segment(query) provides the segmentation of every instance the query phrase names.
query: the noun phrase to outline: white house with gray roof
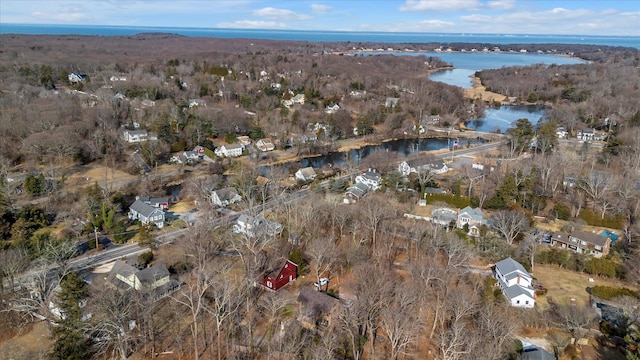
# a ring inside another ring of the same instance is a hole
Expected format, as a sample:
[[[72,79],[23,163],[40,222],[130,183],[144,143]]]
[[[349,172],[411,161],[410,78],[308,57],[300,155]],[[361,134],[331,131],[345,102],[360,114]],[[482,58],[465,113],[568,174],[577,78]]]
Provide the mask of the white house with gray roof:
[[[479,232],[480,226],[486,224],[486,222],[484,214],[480,208],[471,208],[469,205],[461,210],[458,214],[457,223],[457,227],[461,229],[468,225],[468,235],[473,236],[479,236]]]
[[[368,170],[364,172],[360,175],[356,176],[355,181],[357,183],[361,183],[367,185],[372,191],[376,191],[381,187],[382,183],[382,179],[381,175],[372,169],[368,169]]]
[[[261,236],[275,236],[280,234],[283,230],[283,226],[276,222],[265,219],[263,216],[259,215],[254,217],[245,214],[241,214],[233,227],[233,231],[238,234],[242,234],[248,237],[253,238]]]
[[[220,189],[212,191],[211,198],[212,204],[223,207],[243,200],[234,187],[228,187],[226,188]]]
[[[515,307],[532,308],[535,306],[535,290],[532,286],[532,277],[521,264],[509,257],[496,263],[493,270],[493,274],[504,295],[508,300],[510,305]]]
[[[220,157],[234,157],[241,156],[244,149],[243,145],[241,144],[227,144],[219,147],[214,150],[215,154]]]
[[[160,208],[152,206],[138,199],[131,205],[129,211],[128,216],[132,221],[138,220],[144,225],[151,223],[155,225],[158,228],[162,228],[164,224],[165,218],[164,211]]]
[[[145,289],[152,290],[171,283],[170,274],[165,265],[161,263],[159,263],[141,270],[139,270],[123,261],[118,260],[114,264],[107,278],[112,284],[126,288],[131,288],[137,290]]]

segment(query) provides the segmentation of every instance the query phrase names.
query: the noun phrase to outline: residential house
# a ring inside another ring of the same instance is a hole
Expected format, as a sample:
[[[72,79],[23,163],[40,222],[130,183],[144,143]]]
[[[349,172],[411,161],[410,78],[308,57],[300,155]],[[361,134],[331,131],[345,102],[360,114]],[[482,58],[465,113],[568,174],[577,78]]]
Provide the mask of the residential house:
[[[566,188],[572,188],[577,186],[578,184],[578,177],[575,175],[565,175],[563,179],[563,186]]]
[[[127,77],[125,76],[114,76],[116,75],[110,77],[110,79],[111,82],[123,81],[127,81]]]
[[[241,196],[238,194],[237,190],[233,187],[228,187],[216,190],[211,192],[211,200],[213,204],[222,207],[224,207],[242,200]]]
[[[382,183],[382,179],[381,175],[371,168],[366,171],[360,175],[356,176],[355,181],[357,183],[361,183],[367,185],[372,191],[376,191],[381,187]]]
[[[300,169],[296,171],[295,176],[296,179],[305,182],[313,180],[317,175],[313,167],[306,167]]]
[[[143,142],[148,140],[148,133],[146,130],[142,129],[143,130],[125,130],[124,133],[124,138],[127,142],[132,143],[136,143]]]
[[[589,141],[594,140],[595,130],[592,128],[584,128],[586,129],[579,130],[577,134],[578,139],[580,139],[585,141]]]
[[[240,144],[245,147],[250,145],[251,143],[251,139],[247,136],[238,136],[237,139]]]
[[[170,283],[171,281],[169,272],[164,264],[159,263],[141,270],[139,270],[123,261],[117,260],[114,264],[107,278],[114,285],[137,290],[153,290]]]
[[[331,114],[337,112],[340,108],[340,106],[338,104],[332,103],[326,107],[325,112]]]
[[[136,200],[140,200],[146,204],[156,208],[159,208],[165,211],[168,210],[169,206],[169,198],[165,197],[136,197]]]
[[[339,300],[323,292],[315,290],[309,287],[303,287],[300,291],[298,298],[299,308],[297,320],[300,322],[303,327],[312,330],[321,330],[330,327],[332,318],[332,314],[340,302]]]
[[[387,108],[393,108],[398,105],[399,98],[387,97],[384,105]]]
[[[298,94],[291,98],[291,100],[293,104],[304,104],[305,102],[305,95],[303,94]]]
[[[276,268],[272,271],[264,276],[261,282],[261,285],[272,291],[277,291],[281,288],[289,284],[294,281],[297,277],[297,271],[298,265],[288,259],[283,266]]]
[[[142,201],[138,199],[131,205],[129,211],[128,216],[130,220],[136,221],[140,221],[144,225],[151,223],[155,225],[156,227],[161,228],[164,226],[165,216],[164,211],[160,208],[149,205]]]
[[[441,160],[436,160],[429,163],[425,165],[428,166],[428,170],[432,172],[437,174],[441,174],[447,172],[449,169],[443,160],[439,159]]]
[[[463,229],[467,224],[468,228],[468,235],[473,236],[479,236],[479,230],[480,226],[486,224],[486,222],[484,214],[480,208],[471,208],[469,205],[461,210],[458,214],[457,221],[457,227]]]
[[[73,72],[68,75],[68,81],[73,84],[85,81],[87,75],[83,73],[79,73]]]
[[[437,174],[441,174],[450,170],[443,160],[436,160],[427,162],[423,159],[415,159],[413,160],[405,161],[401,162],[398,166],[398,170],[403,176],[407,176],[411,173],[417,173],[421,169]]]
[[[205,153],[205,147],[201,146],[202,145],[198,145],[194,147],[193,152],[199,155],[204,155]]]
[[[569,133],[567,131],[564,127],[558,127],[556,131],[556,134],[559,139],[563,139],[568,137]]]
[[[355,203],[362,198],[367,195],[370,189],[366,184],[356,182],[348,188],[345,194],[343,201],[346,204],[351,204]]]
[[[187,161],[187,162],[191,162],[200,160],[202,155],[194,151],[184,151],[182,155]]]
[[[427,120],[429,124],[434,124],[432,125],[439,124],[441,120],[441,119],[439,115],[430,115]]]
[[[532,308],[535,306],[535,290],[532,286],[532,277],[521,264],[509,257],[496,263],[493,269],[493,275],[507,300],[508,300],[510,305],[515,307]]]
[[[575,230],[569,234],[558,232],[554,233],[551,238],[551,245],[562,248],[571,250],[577,253],[590,255],[599,258],[608,254],[610,249],[610,239],[606,236],[591,232],[587,232]]]
[[[280,234],[284,227],[279,223],[267,220],[261,215],[254,217],[245,214],[241,214],[234,225],[232,230],[236,233],[245,235],[252,238],[263,236],[275,236]]]
[[[256,142],[256,146],[259,150],[263,152],[272,151],[275,149],[275,146],[271,139],[267,138],[263,138],[265,139],[261,139]]]
[[[243,152],[244,147],[240,144],[225,144],[215,149],[214,153],[218,156],[221,157],[234,157],[241,156]]]
[[[189,99],[188,104],[189,108],[198,107],[206,107],[206,103],[204,100],[200,99]]]

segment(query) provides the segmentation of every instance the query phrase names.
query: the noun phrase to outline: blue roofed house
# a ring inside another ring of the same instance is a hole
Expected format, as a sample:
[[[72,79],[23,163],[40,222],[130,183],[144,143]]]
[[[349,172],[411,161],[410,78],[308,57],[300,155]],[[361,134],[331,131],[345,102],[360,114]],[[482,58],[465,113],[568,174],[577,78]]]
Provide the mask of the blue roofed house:
[[[481,225],[486,225],[486,222],[484,214],[480,208],[471,208],[469,205],[461,210],[458,214],[456,226],[462,229],[466,224],[468,227],[468,235],[473,236],[479,236],[480,234],[479,230]]]
[[[164,224],[165,218],[165,214],[162,208],[152,206],[138,199],[131,205],[129,211],[128,215],[129,219],[134,220],[138,220],[144,225],[151,223],[155,225],[158,228],[162,228]]]
[[[508,300],[510,305],[515,307],[532,308],[535,306],[535,290],[532,286],[532,277],[521,264],[509,257],[496,263],[493,269],[493,275],[507,300]]]

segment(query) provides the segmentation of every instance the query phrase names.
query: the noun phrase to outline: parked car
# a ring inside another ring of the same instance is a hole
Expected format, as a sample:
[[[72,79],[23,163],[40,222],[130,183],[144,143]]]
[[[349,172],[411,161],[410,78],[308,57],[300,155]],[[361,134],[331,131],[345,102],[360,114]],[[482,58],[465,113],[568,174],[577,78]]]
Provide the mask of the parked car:
[[[328,278],[320,278],[319,284],[318,282],[314,282],[314,286],[318,288],[319,288],[328,284],[329,280]]]

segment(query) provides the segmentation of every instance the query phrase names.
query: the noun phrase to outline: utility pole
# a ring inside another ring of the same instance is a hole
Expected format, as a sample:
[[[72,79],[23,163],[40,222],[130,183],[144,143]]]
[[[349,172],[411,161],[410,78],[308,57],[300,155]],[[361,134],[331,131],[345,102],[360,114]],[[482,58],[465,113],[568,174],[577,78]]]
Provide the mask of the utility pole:
[[[95,239],[96,243],[96,250],[98,250],[99,241],[98,240],[98,228],[94,226]]]

